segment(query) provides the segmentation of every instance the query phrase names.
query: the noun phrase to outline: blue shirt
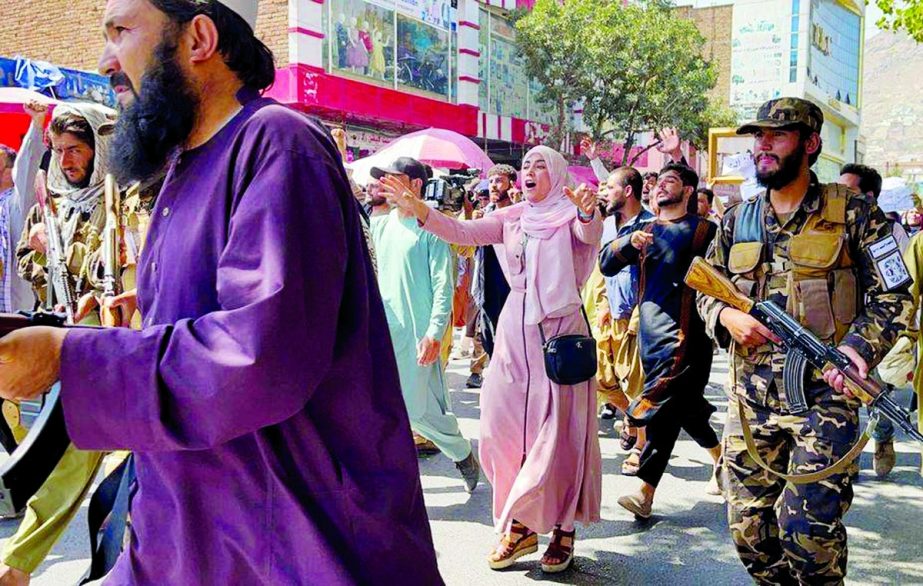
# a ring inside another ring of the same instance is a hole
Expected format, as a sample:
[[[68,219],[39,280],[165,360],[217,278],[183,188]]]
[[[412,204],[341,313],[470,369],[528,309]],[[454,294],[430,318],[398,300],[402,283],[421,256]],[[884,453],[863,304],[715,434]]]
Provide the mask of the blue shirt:
[[[637,264],[626,266],[613,277],[605,277],[605,282],[607,297],[609,301],[611,314],[613,319],[628,319],[637,303],[640,277],[640,270]],[[617,238],[623,236],[641,228],[646,224],[654,220],[655,216],[649,211],[642,208],[640,213],[620,227],[615,224],[616,216],[610,216],[605,219],[602,243],[604,248],[608,246]]]

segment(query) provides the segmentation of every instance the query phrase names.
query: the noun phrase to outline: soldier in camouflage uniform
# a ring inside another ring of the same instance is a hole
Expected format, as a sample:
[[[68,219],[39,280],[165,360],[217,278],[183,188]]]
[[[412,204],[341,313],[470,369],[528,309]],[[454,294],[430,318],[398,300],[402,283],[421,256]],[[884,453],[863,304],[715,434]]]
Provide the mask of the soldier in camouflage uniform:
[[[906,269],[896,248],[888,221],[873,201],[843,186],[820,183],[809,168],[820,154],[823,114],[814,104],[794,97],[769,101],[760,108],[757,121],[739,128],[738,134],[755,134],[754,163],[766,193],[728,210],[706,259],[753,299],[771,298],[827,343],[836,344],[864,374],[882,358],[909,321],[912,308]],[[853,498],[851,482],[858,470],[856,462],[825,480],[808,484],[793,484],[761,468],[746,450],[738,409],[740,405],[754,437],[758,453],[771,468],[780,473],[799,474],[826,468],[844,456],[859,436],[859,401],[843,392],[843,376],[835,371],[824,375],[810,367],[804,383],[809,410],[799,416],[789,413],[781,377],[785,358],[771,333],[752,317],[714,299],[699,294],[698,307],[711,336],[723,346],[729,346],[732,358],[732,396],[724,442],[724,476],[730,529],[741,560],[755,581],[762,584],[842,584],[847,562],[846,533],[842,520]]]
[[[47,175],[47,189],[57,208],[57,226],[61,236],[69,283],[78,298],[88,291],[89,287],[82,275],[85,261],[100,245],[100,234],[105,221],[103,198],[103,180],[107,169],[109,142],[114,123],[114,112],[104,107],[90,104],[58,105],[53,114],[49,132],[55,154]],[[32,285],[39,306],[49,310],[53,309],[48,296],[47,240],[43,212],[37,203],[30,209],[16,252],[19,276]],[[89,315],[86,323],[99,324],[98,320]]]

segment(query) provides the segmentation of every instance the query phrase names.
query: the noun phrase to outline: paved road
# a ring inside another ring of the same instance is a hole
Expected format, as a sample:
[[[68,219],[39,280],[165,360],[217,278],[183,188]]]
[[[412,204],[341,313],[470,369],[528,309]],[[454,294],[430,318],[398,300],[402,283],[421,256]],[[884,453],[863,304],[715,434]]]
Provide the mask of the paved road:
[[[620,494],[635,489],[638,481],[617,474],[624,455],[618,447],[616,435],[605,422],[600,436],[604,470],[602,522],[587,528],[578,528],[577,561],[572,572],[547,578],[541,573],[538,554],[524,558],[515,567],[503,572],[491,572],[483,559],[496,539],[491,525],[491,494],[488,486],[481,485],[472,496],[466,495],[454,466],[441,455],[420,461],[424,491],[444,580],[450,585],[473,586],[528,584],[538,580],[585,585],[622,584],[748,584],[748,578],[737,559],[728,537],[725,508],[720,498],[703,494],[711,470],[708,455],[683,435],[658,492],[654,519],[640,524],[614,502]],[[923,520],[923,480],[920,476],[920,452],[908,442],[901,440],[898,444],[898,466],[887,481],[877,481],[872,474],[870,447],[862,457],[862,470],[853,505],[846,519],[850,537],[850,584],[923,583],[923,565],[919,560],[920,525]],[[34,586],[57,586],[74,583],[86,567],[85,509],[33,579]],[[450,367],[453,404],[466,437],[478,438],[479,394],[464,389],[464,364],[454,361]],[[717,430],[721,428],[727,404],[720,386],[728,373],[725,360],[717,359],[708,396],[720,408],[712,420]],[[14,522],[1,522],[0,536],[4,542],[17,528]],[[906,391],[899,395],[903,401],[910,401]]]

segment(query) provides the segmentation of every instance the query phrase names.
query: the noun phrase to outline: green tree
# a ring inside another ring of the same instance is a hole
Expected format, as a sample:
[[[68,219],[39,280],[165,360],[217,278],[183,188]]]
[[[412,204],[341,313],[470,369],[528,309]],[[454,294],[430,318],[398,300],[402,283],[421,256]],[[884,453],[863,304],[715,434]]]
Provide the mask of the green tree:
[[[704,39],[692,22],[680,18],[660,1],[656,4],[639,3],[623,6],[618,3],[607,3],[600,7],[597,26],[586,41],[595,66],[593,72],[599,79],[584,105],[584,119],[596,139],[614,139],[623,146],[622,164],[632,164],[645,149],[631,157],[631,151],[640,135],[664,127],[676,127],[682,136],[700,145],[706,141],[709,125],[725,122],[719,107],[709,102],[708,93],[717,81],[717,69],[703,58],[701,51]]]
[[[589,57],[587,49],[584,45],[581,32],[592,25],[598,2],[607,0],[569,0],[563,3],[558,0],[537,0],[533,10],[516,12],[517,46],[524,60],[527,73],[539,83],[541,88],[536,98],[555,106],[556,122],[552,125],[550,142],[559,148],[567,135],[572,107],[582,96],[586,86]]]
[[[877,23],[879,27],[895,31],[904,30],[914,39],[918,42],[923,42],[923,0],[876,0],[876,4],[884,13]]]
[[[616,164],[632,164],[643,152],[630,154],[640,135],[665,127],[676,127],[682,136],[700,145],[704,144],[709,126],[733,124],[735,120],[729,110],[709,102],[708,92],[717,82],[717,70],[700,54],[704,40],[692,22],[677,17],[666,0],[651,0],[624,5],[618,0],[539,0],[533,10],[517,22],[519,48],[525,58],[527,70],[545,88],[539,97],[554,100],[560,112],[570,104],[582,102],[584,120],[594,139],[615,142],[623,146],[623,159]],[[554,128],[556,138],[567,130]],[[566,59],[556,64],[556,55]],[[559,122],[567,119],[561,114]]]

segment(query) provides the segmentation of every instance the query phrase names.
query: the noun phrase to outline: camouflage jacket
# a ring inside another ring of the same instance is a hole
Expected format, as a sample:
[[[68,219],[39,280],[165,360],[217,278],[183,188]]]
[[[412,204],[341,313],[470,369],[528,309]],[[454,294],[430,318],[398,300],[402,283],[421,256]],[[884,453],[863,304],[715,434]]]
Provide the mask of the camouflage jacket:
[[[845,242],[841,254],[848,259],[849,271],[854,273],[855,291],[851,302],[852,314],[844,320],[843,334],[839,342],[855,349],[872,367],[880,361],[910,322],[912,314],[912,302],[908,282],[888,289],[869,251],[870,246],[891,237],[891,226],[878,206],[865,196],[838,186],[819,184],[812,173],[812,182],[800,207],[781,226],[770,202],[768,192],[762,194],[763,258],[768,274],[761,286],[747,290],[739,278],[729,270],[730,249],[735,243],[735,231],[743,204],[730,208],[724,216],[718,236],[709,249],[706,260],[752,297],[762,300],[770,298],[795,316],[818,336],[832,342],[831,332],[822,333],[812,320],[817,320],[816,312],[805,312],[799,317],[797,309],[798,303],[790,294],[792,286],[790,247],[793,238],[803,232],[811,219],[822,213],[824,195],[833,191],[845,201]],[[735,393],[760,404],[766,404],[768,392],[782,390],[782,372],[785,356],[778,347],[768,344],[751,350],[735,348],[733,359]],[[719,314],[727,305],[699,293],[696,303],[710,336],[723,347],[728,348],[732,339],[719,321]],[[835,296],[840,284],[832,278],[821,295]],[[815,381],[820,380],[820,373],[815,370],[810,376]]]
[[[65,258],[68,269],[68,277],[78,299],[91,288],[83,277],[84,266],[88,257],[99,248],[101,231],[106,220],[103,205],[97,205],[92,213],[82,215],[75,230],[73,240],[65,245]],[[19,276],[32,284],[33,290],[41,306],[46,306],[48,279],[46,255],[33,250],[29,247],[29,235],[34,225],[44,222],[43,212],[36,203],[29,211],[16,251]],[[60,217],[63,212],[59,211],[59,225],[64,224],[65,218]]]

